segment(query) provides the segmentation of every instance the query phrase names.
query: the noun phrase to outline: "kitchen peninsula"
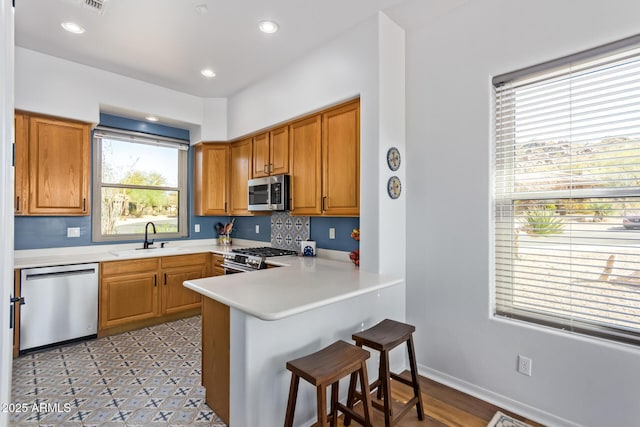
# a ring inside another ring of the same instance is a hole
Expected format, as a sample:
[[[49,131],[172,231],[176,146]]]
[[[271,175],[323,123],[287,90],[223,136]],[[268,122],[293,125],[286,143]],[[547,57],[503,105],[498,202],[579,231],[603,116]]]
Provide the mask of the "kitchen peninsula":
[[[207,403],[229,426],[282,426],[287,401],[290,373],[285,369],[286,361],[311,353],[339,339],[350,342],[352,333],[369,327],[385,318],[404,320],[405,288],[403,279],[361,271],[350,263],[311,257],[287,256],[268,262],[281,267],[238,274],[185,281],[183,285],[203,295],[202,327],[202,374]],[[311,420],[316,415],[315,400],[315,388],[303,382],[300,386],[296,411],[296,426]],[[369,370],[377,366],[377,355],[371,354]],[[347,388],[344,382],[340,388],[342,398],[346,395]],[[392,358],[391,365],[401,365],[404,360]]]

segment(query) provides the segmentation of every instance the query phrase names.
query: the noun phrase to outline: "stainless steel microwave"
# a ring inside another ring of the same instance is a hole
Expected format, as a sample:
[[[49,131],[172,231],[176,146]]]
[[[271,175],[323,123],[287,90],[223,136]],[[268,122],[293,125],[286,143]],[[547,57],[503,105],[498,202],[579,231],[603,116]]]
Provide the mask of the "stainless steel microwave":
[[[290,175],[276,175],[249,180],[248,185],[248,211],[284,211],[289,210],[289,196]]]

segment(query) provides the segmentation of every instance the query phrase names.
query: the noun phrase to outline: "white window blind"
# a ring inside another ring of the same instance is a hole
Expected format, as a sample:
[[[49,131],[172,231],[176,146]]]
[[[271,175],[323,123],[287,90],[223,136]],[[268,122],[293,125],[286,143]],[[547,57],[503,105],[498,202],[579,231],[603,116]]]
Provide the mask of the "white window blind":
[[[640,44],[593,55],[577,54],[574,60],[542,70],[536,66],[531,73],[519,71],[514,79],[495,78],[495,233],[495,314],[548,325],[572,331],[633,343],[640,344]]]

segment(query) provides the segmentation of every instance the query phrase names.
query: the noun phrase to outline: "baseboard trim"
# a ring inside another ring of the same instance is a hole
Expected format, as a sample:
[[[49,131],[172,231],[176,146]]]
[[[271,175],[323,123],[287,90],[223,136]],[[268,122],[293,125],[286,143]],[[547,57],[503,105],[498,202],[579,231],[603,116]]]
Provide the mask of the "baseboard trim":
[[[581,427],[583,426],[528,405],[460,379],[420,364],[418,364],[418,370],[420,375],[453,388],[490,403],[539,423],[549,426],[560,427]]]

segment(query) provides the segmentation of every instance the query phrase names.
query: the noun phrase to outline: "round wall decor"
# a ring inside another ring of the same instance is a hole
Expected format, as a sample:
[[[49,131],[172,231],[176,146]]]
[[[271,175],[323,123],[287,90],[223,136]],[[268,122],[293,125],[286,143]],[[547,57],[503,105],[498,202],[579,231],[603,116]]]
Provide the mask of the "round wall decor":
[[[400,196],[401,192],[401,183],[400,179],[396,176],[392,176],[388,181],[387,188],[388,194],[391,199],[396,199]]]
[[[387,155],[387,162],[388,166],[392,171],[396,171],[400,168],[401,158],[399,150],[395,147],[392,147],[388,150]]]

